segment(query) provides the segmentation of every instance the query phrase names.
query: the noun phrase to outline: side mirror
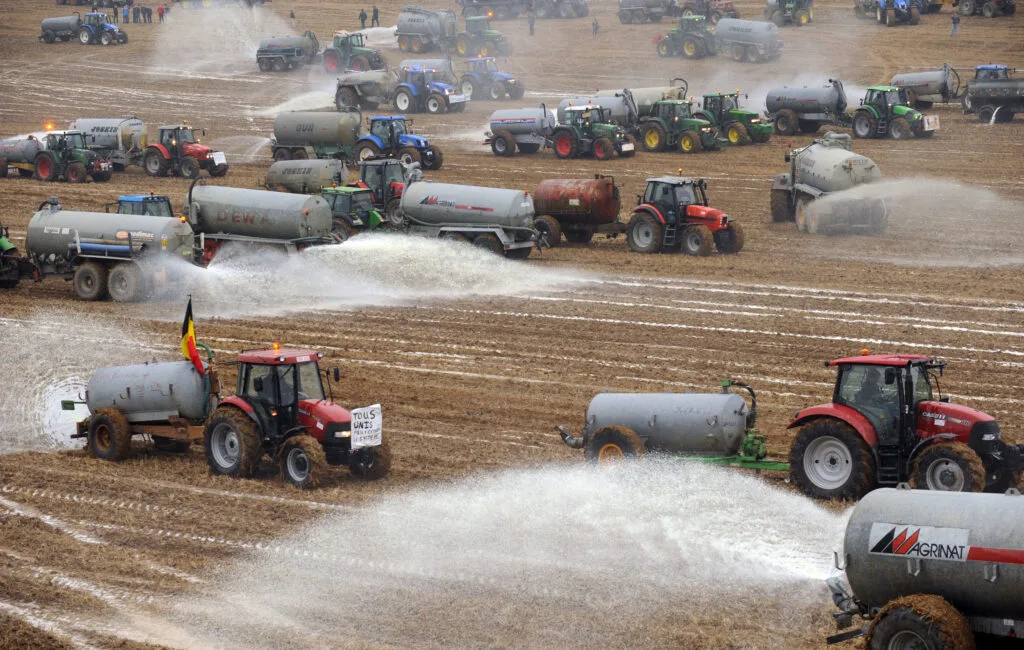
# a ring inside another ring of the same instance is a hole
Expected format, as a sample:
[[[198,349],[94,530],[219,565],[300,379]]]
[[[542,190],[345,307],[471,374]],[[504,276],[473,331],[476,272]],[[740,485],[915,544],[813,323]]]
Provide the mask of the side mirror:
[[[895,383],[897,377],[897,373],[896,369],[892,368],[887,368],[885,371],[885,377],[884,377],[886,385],[891,385]]]
[[[255,391],[260,392],[264,391],[264,385],[263,378],[258,377],[253,380],[253,387]]]
[[[340,381],[341,376],[339,367],[333,367],[331,370],[331,374],[333,381],[338,382]]]

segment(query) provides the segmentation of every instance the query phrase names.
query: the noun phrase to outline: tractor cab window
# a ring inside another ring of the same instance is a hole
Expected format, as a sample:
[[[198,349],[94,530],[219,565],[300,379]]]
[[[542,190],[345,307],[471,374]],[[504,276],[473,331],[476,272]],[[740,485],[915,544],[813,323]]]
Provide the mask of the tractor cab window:
[[[432,83],[435,81],[435,71],[431,70],[425,70],[422,74],[422,82],[424,85]]]
[[[692,117],[691,109],[689,104],[683,103],[679,103],[672,106],[673,117],[684,119],[688,119]]]
[[[249,365],[241,395],[272,405],[277,405],[280,401],[277,395],[274,371],[274,366],[264,365]]]
[[[69,133],[64,136],[65,140],[65,145],[69,148],[84,149],[85,147],[84,135],[80,133]]]
[[[889,105],[904,105],[908,104],[905,92],[902,88],[901,90],[889,91],[886,94],[886,100]]]
[[[1002,68],[998,69],[980,69],[976,71],[976,80],[992,80],[1005,79],[1009,78],[1009,72],[1007,68]]]
[[[185,128],[181,129],[178,129],[178,138],[181,143],[194,143],[195,141],[193,131],[190,129]]]
[[[382,184],[383,169],[383,165],[363,165],[362,170],[361,179],[371,190],[378,191]]]
[[[331,193],[326,193],[323,196],[328,205],[331,207],[332,213],[336,215],[343,214],[348,214],[350,205],[349,195],[345,194]]]
[[[371,192],[366,191],[364,192],[357,192],[349,195],[349,205],[348,207],[349,213],[357,213],[361,214],[367,212],[373,208]]]
[[[895,440],[899,430],[901,369],[894,367],[882,367],[867,365],[852,364],[841,369],[836,401],[858,411],[867,418],[878,434],[881,441],[885,442]]]
[[[722,99],[721,111],[725,111],[734,110],[738,108],[737,97],[733,96],[724,96]]]
[[[396,137],[400,135],[404,135],[408,133],[407,128],[407,124],[405,120],[393,120],[391,124]]]
[[[919,403],[923,401],[931,401],[933,398],[932,388],[926,368],[922,365],[914,365],[911,369],[911,377],[913,388],[914,405],[915,409]]]
[[[671,205],[673,201],[673,194],[672,187],[666,183],[649,183],[644,198],[644,202],[654,204]]]
[[[297,365],[298,373],[297,393],[300,400],[321,400],[325,399],[324,392],[318,366],[315,362],[308,362]]]
[[[496,73],[500,71],[495,61],[491,60],[487,60],[489,61],[484,62],[484,69],[488,72]]]
[[[401,164],[390,164],[383,167],[384,181],[389,184],[392,183],[404,183],[404,171]]]
[[[721,97],[705,97],[703,108],[712,114],[716,114],[720,111],[721,107]]]
[[[371,130],[371,134],[380,138],[384,143],[389,143],[391,138],[391,125],[389,121],[383,120],[377,120],[372,123]]]
[[[677,185],[674,191],[675,199],[675,204],[680,206],[687,205],[692,205],[698,202],[692,185],[690,184]]]
[[[361,33],[356,33],[348,36],[348,42],[351,46],[356,47],[364,47],[364,35]]]
[[[118,212],[122,214],[143,215],[148,216],[173,217],[172,210],[168,201],[151,201],[124,201],[120,202]]]
[[[89,14],[87,17],[87,23],[94,26],[98,26],[102,25],[105,21],[105,16],[101,14]]]

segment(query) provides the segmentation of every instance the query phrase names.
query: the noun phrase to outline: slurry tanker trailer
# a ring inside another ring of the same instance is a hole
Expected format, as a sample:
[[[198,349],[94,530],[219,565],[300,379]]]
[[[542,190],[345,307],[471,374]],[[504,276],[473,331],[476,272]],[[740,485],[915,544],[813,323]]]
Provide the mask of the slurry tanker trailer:
[[[902,73],[894,75],[890,82],[891,86],[903,88],[907,93],[908,104],[914,108],[923,109],[929,108],[935,103],[947,103],[955,100],[960,97],[961,81],[957,72],[948,64],[943,64],[941,69],[911,73]]]
[[[308,30],[302,35],[271,36],[260,41],[256,55],[258,67],[263,72],[283,72],[291,69],[295,69],[317,61],[320,49],[319,42],[315,34]]]
[[[518,151],[525,154],[534,154],[542,148],[550,146],[550,138],[557,125],[556,116],[547,109],[542,103],[539,108],[501,109],[493,112],[490,119],[490,130],[485,136],[484,144],[490,146],[494,154],[500,156],[513,156]]]
[[[872,649],[907,648],[937,650],[975,650],[994,646],[996,637],[1016,638],[1024,634],[1024,498],[1015,489],[1006,494],[981,494],[892,489],[872,491],[857,504],[846,526],[840,570],[844,568],[850,591],[838,575],[826,581],[839,612],[833,615],[839,629],[852,627],[855,617],[865,621],[864,626],[828,637],[829,645],[865,636],[864,647]]]
[[[558,246],[563,235],[569,243],[587,244],[597,232],[605,233],[612,237],[625,232],[625,224],[618,220],[621,205],[619,189],[611,176],[596,175],[593,179],[547,179],[540,182],[532,195],[537,217],[533,225],[545,239],[550,247]]]
[[[887,229],[889,209],[882,198],[866,198],[853,195],[844,200],[832,199],[825,206],[814,203],[829,196],[883,178],[878,165],[869,158],[852,152],[852,139],[848,134],[827,133],[808,146],[791,150],[785,155],[791,170],[776,176],[771,192],[770,205],[773,222],[795,221],[799,231],[813,234],[843,231],[852,231],[881,235]]]
[[[95,372],[88,383],[84,402],[62,401],[62,409],[71,410],[83,402],[91,414],[78,423],[73,438],[86,438],[88,453],[105,460],[120,461],[130,454],[133,436],[150,435],[157,449],[173,452],[186,452],[193,441],[202,441],[208,466],[214,474],[242,477],[254,475],[264,454],[278,460],[283,477],[298,488],[316,487],[326,466],[346,465],[353,475],[370,481],[385,476],[390,468],[390,452],[382,433],[380,405],[374,405],[350,411],[326,398],[322,377],[326,374],[328,386],[341,375],[338,368],[322,374],[318,363],[324,354],[313,350],[282,349],[275,343],[272,349],[245,351],[239,354],[236,394],[222,399],[218,377],[209,347],[197,344],[207,352],[206,364],[196,355],[194,360],[149,363],[104,368]]]
[[[79,118],[69,123],[68,128],[83,132],[86,147],[109,161],[115,171],[124,171],[128,165],[142,165],[147,145],[147,130],[143,121],[135,116],[121,118]]]
[[[344,184],[347,171],[345,162],[335,159],[328,159],[296,160],[284,160],[273,163],[268,170],[264,185],[270,189],[281,189],[296,193],[316,193],[323,187]]]

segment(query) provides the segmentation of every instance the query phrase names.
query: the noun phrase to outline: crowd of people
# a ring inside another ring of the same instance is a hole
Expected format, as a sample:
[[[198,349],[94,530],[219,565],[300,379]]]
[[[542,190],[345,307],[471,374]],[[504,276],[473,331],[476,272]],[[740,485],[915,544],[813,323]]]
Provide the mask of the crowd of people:
[[[110,10],[109,14],[114,25],[120,22],[124,24],[135,23],[135,24],[144,23],[153,23],[153,14],[156,13],[158,18],[158,22],[163,23],[170,10],[169,4],[158,5],[155,10],[151,7],[144,6],[132,2],[119,8],[115,7]],[[93,4],[92,9],[94,13],[101,10],[98,5]]]

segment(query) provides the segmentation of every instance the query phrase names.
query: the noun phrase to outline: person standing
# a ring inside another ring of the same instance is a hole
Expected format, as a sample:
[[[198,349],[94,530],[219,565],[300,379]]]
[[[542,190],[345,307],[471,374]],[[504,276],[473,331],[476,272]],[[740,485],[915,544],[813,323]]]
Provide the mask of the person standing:
[[[597,18],[595,17],[593,21],[592,27],[593,35],[595,38],[598,36],[600,27]]]
[[[140,7],[136,6],[132,8],[132,24],[139,24],[140,11]]]
[[[379,16],[379,12],[378,8],[375,4],[372,10],[371,27],[379,27],[380,25]]]
[[[158,5],[157,11],[158,15],[158,23],[163,23],[164,21],[165,10],[163,5]]]
[[[960,21],[960,17],[958,12],[954,11],[952,15],[952,25],[951,36],[955,36],[958,32]]]
[[[289,17],[290,18],[291,26],[293,30],[296,28],[296,17],[293,9],[292,11],[291,9]]]
[[[118,24],[119,20],[119,12],[116,6],[114,8],[113,6],[113,11],[111,13],[111,19],[113,24]]]
[[[364,9],[361,8],[359,15],[359,19],[361,23],[361,29],[365,29],[366,27],[367,14]]]
[[[122,14],[123,24],[127,25],[129,22],[129,8],[126,4],[122,9]]]
[[[533,36],[535,32],[535,14],[532,8],[528,12],[529,35]]]

